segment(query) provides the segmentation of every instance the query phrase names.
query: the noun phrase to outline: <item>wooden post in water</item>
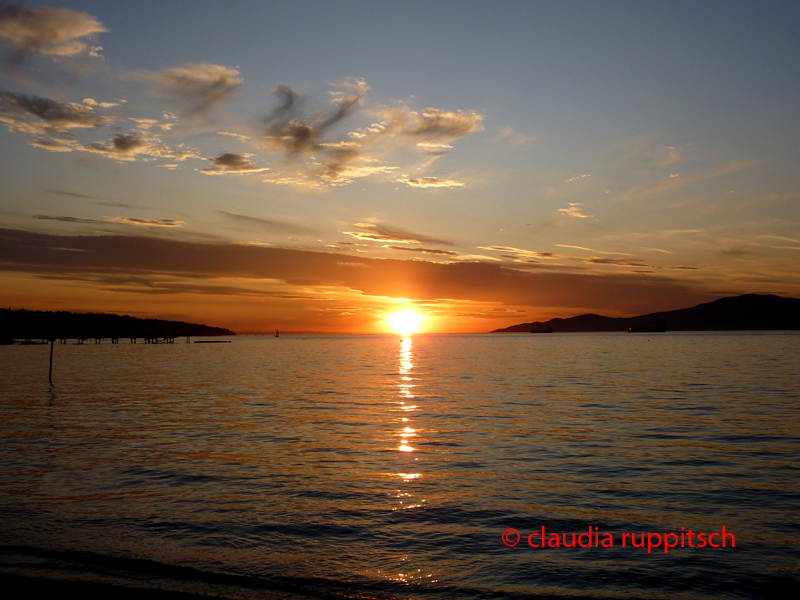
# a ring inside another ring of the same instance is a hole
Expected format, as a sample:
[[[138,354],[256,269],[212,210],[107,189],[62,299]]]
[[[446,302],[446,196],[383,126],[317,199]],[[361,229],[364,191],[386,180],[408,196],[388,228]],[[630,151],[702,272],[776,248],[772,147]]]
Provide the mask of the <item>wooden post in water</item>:
[[[54,338],[51,337],[50,342],[51,347],[50,352],[49,374],[49,382],[52,383],[52,370],[53,354],[54,342]]]

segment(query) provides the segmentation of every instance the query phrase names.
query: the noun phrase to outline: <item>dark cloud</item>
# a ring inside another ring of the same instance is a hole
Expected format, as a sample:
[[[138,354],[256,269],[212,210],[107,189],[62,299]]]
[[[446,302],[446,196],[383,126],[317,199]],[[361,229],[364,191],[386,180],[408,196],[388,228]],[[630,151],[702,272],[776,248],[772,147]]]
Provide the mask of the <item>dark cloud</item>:
[[[184,221],[168,219],[145,219],[129,217],[104,217],[104,221],[107,223],[113,223],[127,225],[153,227],[176,228],[185,225]]]
[[[269,169],[265,167],[256,167],[254,163],[247,158],[251,155],[245,154],[224,153],[217,157],[212,157],[208,159],[212,162],[212,166],[201,170],[202,172],[210,175],[231,174],[244,174],[264,172]]]
[[[400,246],[386,245],[382,247],[390,249],[407,251],[425,254],[437,255],[452,256],[459,256],[459,253],[457,252],[426,248],[418,247],[406,247]]]
[[[331,128],[356,110],[361,104],[369,88],[364,82],[360,81],[348,86],[353,90],[350,95],[338,94],[333,101],[333,111],[328,115],[316,115],[308,113],[305,109],[305,103],[293,89],[284,85],[278,85],[273,90],[273,94],[278,97],[281,103],[264,121],[266,138],[291,156],[295,156],[319,150],[322,136]]]
[[[93,110],[78,104],[66,104],[49,99],[31,95],[0,91],[0,121],[5,123],[9,129],[37,135],[54,136],[75,128],[94,128],[110,124],[112,120],[110,118],[95,114]]]
[[[236,69],[214,64],[188,64],[184,66],[166,69],[158,73],[148,72],[138,73],[137,78],[151,84],[158,94],[183,101],[187,105],[190,114],[196,114],[203,113],[214,107],[219,105],[230,99],[243,83],[240,72]]]
[[[90,15],[66,9],[40,7],[31,9],[13,5],[0,8],[0,39],[5,40],[12,50],[8,60],[13,64],[18,64],[30,56],[37,55],[59,58],[82,56],[99,56],[100,47],[89,43],[98,33],[107,31],[98,20]]]
[[[341,232],[357,238],[366,240],[387,242],[404,243],[431,243],[441,245],[453,246],[454,242],[429,236],[414,233],[398,228],[380,224],[368,223],[357,223],[352,226],[362,230],[355,232]]]
[[[758,256],[762,255],[758,252],[746,249],[742,247],[731,247],[731,248],[720,250],[720,255],[726,257],[739,258],[751,256]]]
[[[42,220],[50,220],[70,223],[87,224],[105,224],[105,222],[100,220],[79,218],[75,217],[67,216],[56,216],[40,215],[36,214],[31,218]]]
[[[640,262],[621,259],[615,259],[600,257],[594,257],[581,259],[581,261],[586,263],[604,265],[623,266],[634,267],[649,267],[651,266]]]
[[[67,191],[63,190],[43,190],[47,193],[56,195],[60,195],[78,198],[92,200],[103,200],[103,198],[95,196]]]
[[[124,134],[117,134],[112,137],[107,144],[94,143],[90,144],[86,147],[88,151],[105,153],[122,157],[130,157],[136,154],[146,151],[148,147],[148,143],[141,138],[135,136]]]
[[[549,259],[557,259],[564,258],[563,256],[549,252],[539,252],[504,246],[487,246],[489,247],[479,246],[478,248],[487,250],[503,252],[510,252],[516,255],[532,258]],[[507,258],[516,258],[513,256],[507,256]]]
[[[124,134],[116,134],[104,143],[95,142],[84,146],[72,146],[77,150],[101,154],[109,158],[119,161],[133,161],[139,158],[146,160],[153,158],[163,158],[178,161],[182,161],[188,158],[198,158],[197,153],[193,150],[177,150],[169,148],[157,137],[145,134],[140,135]]]
[[[341,286],[372,296],[426,300],[446,299],[491,302],[520,306],[558,306],[568,309],[636,314],[691,305],[711,300],[714,296],[688,284],[665,277],[627,273],[608,274],[525,272],[494,263],[480,262],[456,262],[438,263],[420,260],[375,259],[338,254],[224,243],[197,243],[151,237],[102,235],[94,236],[61,236],[7,229],[0,231],[0,264],[4,270],[29,272],[42,275],[89,274],[152,276],[158,275],[195,279],[230,277],[279,280],[294,286],[324,285]]]
[[[316,230],[300,225],[239,214],[221,210],[217,210],[216,212],[245,225],[254,226],[260,229],[266,228],[289,233],[302,234],[316,234]]]
[[[264,119],[265,129],[265,138],[270,145],[279,149],[290,159],[314,153],[321,162],[323,177],[334,181],[345,176],[350,178],[375,171],[374,164],[371,171],[361,173],[357,164],[360,157],[362,144],[354,141],[326,140],[325,136],[336,125],[352,114],[362,105],[369,88],[363,81],[340,85],[350,93],[338,93],[334,95],[332,111],[326,115],[306,110],[306,103],[294,89],[284,85],[275,86],[273,93],[280,101],[280,105]]]

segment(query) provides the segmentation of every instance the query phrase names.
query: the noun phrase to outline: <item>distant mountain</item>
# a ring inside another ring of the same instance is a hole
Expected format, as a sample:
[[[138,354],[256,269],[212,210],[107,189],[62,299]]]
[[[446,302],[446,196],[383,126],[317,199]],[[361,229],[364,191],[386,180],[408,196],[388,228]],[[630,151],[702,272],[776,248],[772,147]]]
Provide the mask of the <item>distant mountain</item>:
[[[55,338],[121,338],[167,336],[232,336],[236,334],[227,329],[183,322],[151,319],[144,319],[121,315],[98,313],[78,313],[0,309],[0,339],[44,339],[51,336]]]
[[[617,318],[588,314],[564,319],[558,318],[543,322],[524,323],[506,328],[495,330],[491,333],[544,331],[551,327],[554,332],[577,332],[626,331],[630,328],[655,328],[663,326],[669,331],[762,330],[800,330],[800,299],[779,297],[774,295],[749,294],[733,297],[728,297],[686,309],[654,313],[627,318]]]

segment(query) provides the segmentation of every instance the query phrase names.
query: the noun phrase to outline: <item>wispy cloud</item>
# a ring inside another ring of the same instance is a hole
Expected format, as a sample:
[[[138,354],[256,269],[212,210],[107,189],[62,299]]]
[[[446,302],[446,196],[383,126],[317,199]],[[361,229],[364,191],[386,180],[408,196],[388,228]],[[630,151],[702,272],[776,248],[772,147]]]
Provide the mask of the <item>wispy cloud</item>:
[[[419,247],[409,247],[389,245],[382,246],[389,249],[407,251],[424,254],[448,256],[454,257],[459,256],[458,252],[449,251]]]
[[[49,220],[69,223],[84,224],[102,224],[105,222],[99,220],[74,217],[70,216],[53,216],[37,214],[32,216],[32,218],[40,220]]]
[[[563,257],[557,254],[546,252],[538,252],[506,246],[479,246],[478,248],[492,251],[505,252],[515,255],[523,256],[542,259],[558,259]]]
[[[667,152],[667,156],[656,165],[659,168],[666,166],[675,162],[679,160],[680,156],[678,152],[675,147],[670,146],[663,149]]]
[[[429,139],[437,139],[454,140],[482,129],[481,122],[485,116],[477,112],[468,110],[452,111],[433,108],[427,108],[423,113],[411,113],[411,122],[405,130],[407,135]]]
[[[175,228],[184,226],[186,222],[182,221],[169,219],[152,220],[154,219],[145,219],[129,217],[123,217],[103,217],[105,222],[112,223],[137,226],[154,227]]]
[[[601,258],[593,257],[591,258],[584,258],[580,261],[591,264],[606,265],[630,267],[649,267],[651,266],[637,261],[632,261],[624,259]]]
[[[369,88],[364,81],[341,84],[347,92],[333,94],[332,109],[328,114],[313,114],[305,109],[305,103],[296,91],[285,85],[279,85],[273,89],[273,93],[280,101],[280,105],[265,118],[265,138],[269,144],[283,151],[287,157],[293,158],[318,152],[322,152],[325,174],[335,180],[340,170],[359,155],[360,144],[355,142],[327,141],[323,138],[330,129],[352,114],[362,105]]]
[[[576,249],[595,253],[600,254],[607,254],[623,256],[632,256],[632,254],[619,252],[615,252],[603,251],[577,246],[572,245],[556,244],[557,247]]]
[[[528,144],[535,139],[534,137],[525,135],[516,131],[511,127],[500,128],[497,136],[495,138],[496,141],[506,141],[517,146]]]
[[[429,236],[413,233],[399,228],[373,223],[357,223],[352,226],[362,230],[357,232],[347,231],[341,232],[363,240],[400,243],[431,243],[441,245],[453,246],[454,242]]]
[[[453,146],[447,143],[439,142],[424,141],[416,144],[416,146],[428,154],[437,156],[442,155],[453,149]]]
[[[298,234],[313,234],[318,232],[314,229],[301,225],[269,219],[240,214],[222,210],[217,210],[216,212],[239,223],[260,229],[267,229]]]
[[[558,212],[569,217],[578,218],[588,218],[592,215],[587,215],[582,213],[583,203],[568,203],[568,208],[564,208],[558,209],[557,213]]]
[[[198,114],[203,113],[229,100],[233,95],[243,84],[243,79],[240,72],[236,69],[215,64],[201,63],[169,68],[159,72],[139,72],[133,76],[150,84],[157,94],[182,101],[187,106],[189,114]]]
[[[73,145],[73,149],[102,155],[118,161],[133,161],[140,157],[145,160],[156,158],[163,158],[175,161],[183,161],[189,158],[199,158],[197,151],[191,149],[171,148],[164,144],[160,138],[148,133],[146,127],[141,133],[125,134],[116,134],[105,142],[96,142],[81,146]]]
[[[219,175],[230,174],[237,175],[259,173],[269,170],[269,167],[257,167],[253,161],[249,160],[250,154],[244,154],[224,153],[217,157],[212,157],[208,159],[212,162],[212,166],[205,169],[201,169],[201,172],[210,175]]]
[[[570,183],[582,180],[583,179],[590,178],[592,174],[582,174],[580,175],[574,176],[565,180],[565,183]]]
[[[50,194],[66,196],[84,199],[93,200],[103,200],[103,198],[96,196],[85,194],[78,193],[62,190],[51,190],[49,189],[44,191]]]
[[[111,118],[97,114],[91,108],[75,103],[63,103],[37,96],[0,91],[0,122],[4,123],[9,130],[23,133],[37,137],[33,141],[44,147],[51,146],[69,148],[74,139],[69,133],[72,129],[86,129],[102,127],[113,122]]]
[[[416,178],[402,178],[395,180],[401,183],[404,183],[412,187],[423,188],[445,188],[464,187],[464,183],[453,180],[436,178],[437,177],[418,177]]]
[[[97,19],[88,14],[65,9],[44,7],[32,8],[25,8],[18,6],[8,6],[0,9],[0,39],[4,39],[11,47],[11,64],[17,64],[32,56],[44,56],[54,59],[82,56],[99,57],[100,46],[93,43],[96,35],[107,31]]]
[[[379,121],[345,132],[339,127],[363,108],[370,88],[364,81],[356,80],[338,84],[339,90],[332,93],[329,110],[314,110],[308,106],[308,101],[292,88],[285,85],[279,85],[272,91],[281,102],[264,120],[266,141],[268,146],[281,152],[296,173],[275,176],[264,180],[280,184],[312,186],[345,184],[364,176],[391,173],[399,168],[380,159],[398,147],[412,143],[426,155],[425,168],[438,157],[450,151],[454,140],[481,129],[482,115],[473,111],[451,111],[433,108],[418,113],[406,107],[374,109],[367,113],[373,116],[378,115]],[[403,182],[416,187],[461,187],[462,183],[433,177],[403,178]],[[377,146],[381,147],[380,154],[374,150]]]
[[[246,142],[250,140],[251,136],[234,132],[222,131],[218,131],[216,134],[235,138],[242,142]]]

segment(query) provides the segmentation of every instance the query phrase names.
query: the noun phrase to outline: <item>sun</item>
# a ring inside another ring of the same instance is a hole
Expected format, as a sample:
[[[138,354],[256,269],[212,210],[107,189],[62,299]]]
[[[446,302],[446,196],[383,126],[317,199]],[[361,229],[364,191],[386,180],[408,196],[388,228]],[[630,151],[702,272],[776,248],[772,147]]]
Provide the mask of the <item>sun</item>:
[[[409,310],[404,310],[399,312],[387,315],[387,319],[394,330],[398,333],[404,335],[408,335],[416,332],[420,324],[425,317]]]

